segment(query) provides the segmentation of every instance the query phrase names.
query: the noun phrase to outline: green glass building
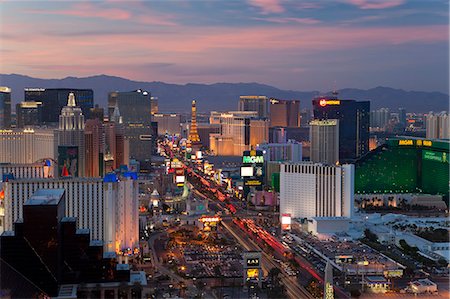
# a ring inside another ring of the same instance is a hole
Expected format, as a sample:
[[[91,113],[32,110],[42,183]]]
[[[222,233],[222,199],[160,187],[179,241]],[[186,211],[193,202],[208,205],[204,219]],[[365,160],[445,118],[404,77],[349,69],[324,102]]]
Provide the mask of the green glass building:
[[[431,140],[419,138],[407,137],[390,138],[385,143],[356,161],[355,166],[355,194],[392,193],[414,193],[437,194],[448,196],[449,192],[449,156],[450,140]]]

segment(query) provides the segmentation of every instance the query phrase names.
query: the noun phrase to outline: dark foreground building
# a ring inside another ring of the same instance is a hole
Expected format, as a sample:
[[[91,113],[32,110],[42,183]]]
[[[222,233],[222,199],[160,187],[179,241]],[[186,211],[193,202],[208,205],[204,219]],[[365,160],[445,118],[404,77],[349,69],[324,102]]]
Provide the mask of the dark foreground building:
[[[118,264],[115,257],[115,253],[104,253],[102,241],[90,241],[89,229],[76,229],[76,218],[70,217],[65,217],[65,189],[40,189],[23,205],[23,221],[15,222],[14,231],[6,231],[0,237],[0,255],[2,263],[0,279],[1,291],[8,294],[13,298],[46,296],[57,297],[63,286],[71,285],[71,289],[91,284],[100,286],[104,283],[130,283],[131,272],[127,264]],[[30,283],[35,287],[28,287],[30,293],[25,294],[21,286]],[[104,290],[96,295],[97,298],[106,296]],[[83,297],[81,292],[75,293],[79,297]]]

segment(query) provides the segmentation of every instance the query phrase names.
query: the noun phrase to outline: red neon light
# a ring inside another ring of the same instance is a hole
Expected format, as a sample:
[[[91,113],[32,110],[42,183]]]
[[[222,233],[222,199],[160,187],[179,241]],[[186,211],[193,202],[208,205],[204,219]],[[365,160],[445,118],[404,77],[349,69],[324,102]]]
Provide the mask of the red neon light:
[[[327,105],[327,101],[325,99],[321,99],[319,102],[319,105],[323,107]]]

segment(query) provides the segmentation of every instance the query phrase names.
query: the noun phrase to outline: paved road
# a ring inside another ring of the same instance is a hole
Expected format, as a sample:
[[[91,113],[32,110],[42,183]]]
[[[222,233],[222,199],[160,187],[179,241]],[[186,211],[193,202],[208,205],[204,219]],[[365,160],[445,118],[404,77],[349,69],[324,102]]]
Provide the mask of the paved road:
[[[262,255],[263,261],[262,265],[264,273],[267,275],[271,268],[277,268],[281,270],[280,276],[286,288],[289,298],[297,299],[300,298],[309,298],[313,299],[314,297],[301,286],[300,286],[294,277],[288,276],[282,267],[278,263],[274,262],[272,258],[267,254],[254,242],[238,227],[231,221],[222,221],[222,224],[235,238],[246,250],[255,250],[262,251]]]

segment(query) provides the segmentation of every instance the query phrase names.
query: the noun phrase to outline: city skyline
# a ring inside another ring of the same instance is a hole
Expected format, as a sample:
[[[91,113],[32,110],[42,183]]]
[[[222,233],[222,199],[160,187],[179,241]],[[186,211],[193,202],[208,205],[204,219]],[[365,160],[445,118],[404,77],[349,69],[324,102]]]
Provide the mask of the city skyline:
[[[380,85],[411,90],[438,91],[448,93],[448,3],[444,1],[407,1],[401,0],[381,1],[347,0],[324,2],[300,1],[252,0],[226,2],[186,1],[106,1],[17,2],[2,1],[0,28],[1,45],[0,50],[2,63],[0,73],[17,73],[42,78],[84,77],[103,73],[143,81],[161,81],[177,83],[199,82],[203,83],[226,82],[257,82],[294,90],[329,90],[335,87],[371,88]]]

